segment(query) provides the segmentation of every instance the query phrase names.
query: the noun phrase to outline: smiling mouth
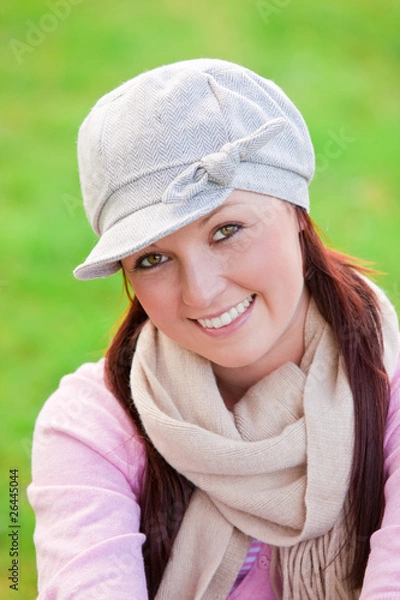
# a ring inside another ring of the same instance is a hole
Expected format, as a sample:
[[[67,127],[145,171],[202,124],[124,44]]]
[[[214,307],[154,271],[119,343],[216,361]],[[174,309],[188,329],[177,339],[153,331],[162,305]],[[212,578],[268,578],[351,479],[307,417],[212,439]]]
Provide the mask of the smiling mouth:
[[[238,317],[246,311],[254,300],[255,294],[252,294],[232,308],[230,310],[223,313],[219,316],[211,319],[197,319],[198,323],[204,328],[213,329],[218,329],[228,325],[235,321]]]

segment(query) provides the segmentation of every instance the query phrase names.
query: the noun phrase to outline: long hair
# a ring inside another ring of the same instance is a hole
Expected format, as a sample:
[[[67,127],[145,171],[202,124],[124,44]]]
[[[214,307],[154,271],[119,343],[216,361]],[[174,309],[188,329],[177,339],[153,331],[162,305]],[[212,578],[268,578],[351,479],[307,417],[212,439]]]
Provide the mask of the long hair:
[[[361,587],[370,549],[370,536],[380,525],[384,508],[384,466],[383,443],[389,399],[389,382],[383,363],[383,346],[379,308],[375,294],[359,273],[365,271],[356,260],[325,247],[315,229],[312,221],[304,209],[295,207],[301,230],[299,234],[303,258],[305,282],[321,313],[334,332],[343,358],[354,403],[355,424],[354,429],[354,450],[349,491],[349,509],[347,520],[349,539],[355,540],[354,560],[349,567],[349,585],[355,589]],[[130,308],[106,354],[106,380],[108,386],[132,419],[143,441],[147,457],[146,473],[141,498],[141,531],[147,536],[143,549],[146,575],[150,599],[154,599],[170,555],[173,543],[193,491],[193,485],[169,465],[153,446],[144,429],[132,399],[129,380],[131,363],[138,336],[148,317],[136,298],[131,298]]]

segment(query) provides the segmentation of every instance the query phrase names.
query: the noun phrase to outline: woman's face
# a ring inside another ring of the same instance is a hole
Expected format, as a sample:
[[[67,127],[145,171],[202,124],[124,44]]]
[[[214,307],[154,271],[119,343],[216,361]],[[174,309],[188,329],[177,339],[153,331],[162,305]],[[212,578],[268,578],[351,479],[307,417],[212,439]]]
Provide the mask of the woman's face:
[[[159,330],[182,346],[210,360],[219,375],[224,370],[239,369],[244,376],[247,370],[260,377],[289,360],[297,360],[303,349],[303,329],[308,297],[304,285],[301,253],[298,234],[299,228],[294,208],[287,203],[272,197],[236,189],[222,205],[210,213],[122,261],[123,267],[137,297],[150,319]]]

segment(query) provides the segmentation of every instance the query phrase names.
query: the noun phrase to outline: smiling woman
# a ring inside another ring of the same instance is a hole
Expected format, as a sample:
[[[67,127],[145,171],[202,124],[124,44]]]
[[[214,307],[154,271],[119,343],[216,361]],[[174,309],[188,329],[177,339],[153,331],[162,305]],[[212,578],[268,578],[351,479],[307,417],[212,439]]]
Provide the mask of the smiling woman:
[[[248,191],[235,190],[219,208],[212,211],[206,220],[199,219],[166,236],[151,246],[125,258],[121,262],[138,300],[153,324],[169,337],[185,348],[211,361],[221,382],[232,377],[230,369],[240,367],[247,387],[276,368],[278,354],[280,363],[291,361],[298,362],[303,352],[303,331],[308,299],[308,294],[304,282],[298,223],[294,209],[288,210],[289,205],[275,198]]]
[[[299,112],[278,86],[243,67],[215,59],[199,59],[166,66],[141,74],[100,99],[81,126],[78,147],[80,175],[87,216],[100,241],[74,273],[79,280],[107,276],[121,270],[133,292],[130,308],[104,359],[96,364],[85,365],[63,380],[58,391],[46,402],[36,424],[30,500],[35,510],[40,597],[195,599],[301,599],[394,598],[400,591],[400,502],[400,440],[399,341],[397,317],[388,299],[353,260],[323,246],[309,216],[308,186],[314,171],[313,149],[306,125]],[[64,409],[72,400],[78,408],[73,414]]]

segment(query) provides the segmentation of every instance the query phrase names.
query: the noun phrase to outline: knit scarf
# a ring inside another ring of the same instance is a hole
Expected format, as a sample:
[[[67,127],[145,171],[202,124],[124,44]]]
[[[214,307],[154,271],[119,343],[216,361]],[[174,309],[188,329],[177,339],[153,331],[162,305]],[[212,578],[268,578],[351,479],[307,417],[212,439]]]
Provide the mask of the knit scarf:
[[[359,594],[349,592],[346,585],[351,545],[346,545],[345,512],[353,452],[354,422],[352,395],[333,333],[311,298],[305,325],[305,353],[300,365],[287,363],[255,384],[229,412],[220,393],[209,361],[183,348],[160,332],[149,321],[140,334],[132,366],[131,379],[132,394],[144,426],[155,447],[168,462],[196,486],[181,525],[157,595],[157,600],[225,600],[245,559],[252,537],[273,546],[273,564],[281,573],[279,596],[285,599],[335,600],[357,598]],[[385,364],[389,374],[394,372],[399,352],[397,319],[388,300],[380,292],[385,350]]]

